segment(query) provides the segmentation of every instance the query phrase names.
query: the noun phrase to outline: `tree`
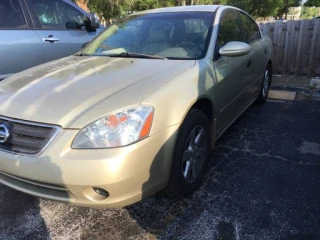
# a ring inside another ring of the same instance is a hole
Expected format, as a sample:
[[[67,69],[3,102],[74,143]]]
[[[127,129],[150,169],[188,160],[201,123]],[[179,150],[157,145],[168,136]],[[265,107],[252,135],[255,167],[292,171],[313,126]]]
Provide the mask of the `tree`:
[[[147,10],[149,9],[156,8],[157,6],[157,2],[154,0],[137,0],[134,5],[134,10],[137,11]]]
[[[309,7],[320,7],[320,0],[308,0],[304,5],[304,6]]]
[[[123,11],[126,11],[131,10],[133,5],[136,1],[132,0],[89,0],[88,3],[88,8],[89,8],[91,12],[95,12],[99,17],[99,18],[103,18],[109,23],[111,23],[113,18],[114,19],[121,17],[123,13]]]
[[[139,11],[156,8],[162,7],[179,6],[183,5],[216,4],[225,4],[237,7],[244,10],[254,17],[259,17],[278,16],[282,17],[283,14],[287,15],[289,8],[295,6],[299,6],[299,0],[71,0],[79,4],[87,2],[89,9],[97,14],[100,18],[104,18],[107,22],[111,23],[112,19],[118,18],[133,11]],[[308,0],[307,4],[319,4],[320,0]]]
[[[304,6],[302,7],[301,18],[304,19],[311,19],[315,17],[319,16],[320,13],[319,8],[312,7],[308,7]]]
[[[257,0],[227,0],[227,4],[230,5],[237,7],[247,12],[251,15],[255,17],[263,17],[272,16],[276,14],[278,9],[282,4],[282,0],[263,0],[265,1]]]
[[[290,7],[296,7],[300,6],[300,0],[283,0],[282,2],[282,6],[279,7],[277,12],[277,16],[283,17],[282,16],[284,13],[285,15],[285,19],[287,19],[287,17],[288,11]]]

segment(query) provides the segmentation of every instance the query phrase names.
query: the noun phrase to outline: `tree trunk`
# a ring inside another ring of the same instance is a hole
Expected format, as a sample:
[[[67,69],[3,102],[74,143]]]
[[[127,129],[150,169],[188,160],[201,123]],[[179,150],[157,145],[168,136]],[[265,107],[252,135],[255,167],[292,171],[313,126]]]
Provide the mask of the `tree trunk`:
[[[287,21],[288,9],[288,0],[285,0],[285,18]]]

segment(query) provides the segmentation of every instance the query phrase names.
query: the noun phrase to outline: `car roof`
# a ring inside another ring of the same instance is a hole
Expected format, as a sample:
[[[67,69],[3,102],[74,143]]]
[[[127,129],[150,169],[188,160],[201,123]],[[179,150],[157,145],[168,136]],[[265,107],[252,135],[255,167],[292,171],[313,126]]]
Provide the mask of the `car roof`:
[[[180,12],[193,12],[197,11],[202,12],[214,12],[222,5],[195,5],[191,6],[184,6],[172,7],[153,9],[135,13],[136,14],[142,14],[157,13],[161,13]]]

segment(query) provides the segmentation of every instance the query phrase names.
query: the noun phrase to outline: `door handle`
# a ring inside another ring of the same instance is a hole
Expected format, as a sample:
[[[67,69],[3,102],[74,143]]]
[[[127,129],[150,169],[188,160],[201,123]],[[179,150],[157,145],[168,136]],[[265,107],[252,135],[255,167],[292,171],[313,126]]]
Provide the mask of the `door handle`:
[[[50,35],[46,38],[44,38],[42,39],[46,42],[55,43],[53,42],[58,42],[59,40],[60,39],[53,36],[54,35]]]
[[[268,52],[268,48],[266,46],[264,52],[266,55]]]
[[[252,60],[250,60],[252,59],[248,60],[247,64],[247,68],[251,68],[250,67],[252,64]]]

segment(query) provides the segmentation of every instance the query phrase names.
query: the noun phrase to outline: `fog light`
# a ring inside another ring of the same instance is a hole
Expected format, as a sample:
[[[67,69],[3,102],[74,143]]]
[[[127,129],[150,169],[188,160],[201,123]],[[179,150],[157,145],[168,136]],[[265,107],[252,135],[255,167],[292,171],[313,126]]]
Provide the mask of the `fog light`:
[[[93,187],[93,190],[98,194],[102,196],[107,197],[109,196],[109,193],[105,190],[101,188]]]

